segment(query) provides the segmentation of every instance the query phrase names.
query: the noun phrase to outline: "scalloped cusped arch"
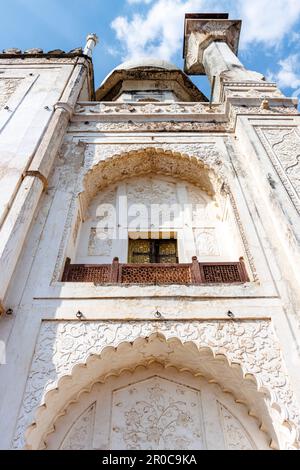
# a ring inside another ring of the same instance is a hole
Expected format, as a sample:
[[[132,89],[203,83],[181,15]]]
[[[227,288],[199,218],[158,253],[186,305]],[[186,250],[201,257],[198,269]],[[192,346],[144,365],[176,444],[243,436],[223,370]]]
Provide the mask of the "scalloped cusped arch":
[[[220,155],[215,151],[208,154],[203,152],[203,160],[201,157],[201,149],[199,149],[199,156],[187,154],[163,148],[153,147],[144,147],[140,147],[130,151],[108,156],[100,154],[101,160],[88,169],[83,178],[82,186],[79,191],[83,205],[86,209],[91,201],[98,192],[110,185],[131,177],[145,175],[153,173],[158,175],[171,176],[187,181],[197,186],[211,196],[216,195],[226,181],[224,177],[224,168],[226,164],[222,164]]]
[[[165,322],[158,324],[146,322],[134,322],[126,324],[120,324],[112,322],[95,323],[90,334],[88,322],[79,323],[69,322],[64,329],[64,338],[55,337],[55,341],[65,341],[65,345],[72,345],[72,350],[78,348],[82,353],[81,357],[77,356],[69,373],[60,375],[48,390],[41,398],[41,403],[35,414],[35,422],[28,427],[26,434],[26,448],[31,449],[45,448],[48,435],[53,432],[57,419],[66,413],[70,404],[77,402],[83,393],[89,392],[94,383],[104,383],[112,376],[118,376],[127,370],[132,371],[139,366],[147,367],[153,362],[157,362],[165,368],[175,367],[179,372],[189,372],[195,376],[203,377],[210,383],[219,385],[222,391],[231,394],[237,403],[245,405],[250,416],[256,418],[259,428],[269,436],[270,447],[276,449],[298,448],[298,418],[295,414],[292,396],[282,362],[279,348],[269,321],[235,322],[225,322],[201,322],[185,323]],[[89,351],[84,352],[86,336],[92,334],[94,345]],[[74,340],[70,341],[69,335],[73,335]],[[68,361],[72,361],[69,352]],[[80,340],[80,347],[75,342]],[[270,356],[269,363],[266,355]],[[62,369],[66,369],[67,363]]]

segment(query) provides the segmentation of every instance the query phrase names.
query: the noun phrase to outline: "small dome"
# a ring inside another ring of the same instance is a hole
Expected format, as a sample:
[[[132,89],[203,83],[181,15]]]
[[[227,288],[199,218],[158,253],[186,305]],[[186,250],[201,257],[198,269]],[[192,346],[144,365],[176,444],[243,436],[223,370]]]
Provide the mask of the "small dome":
[[[146,57],[127,61],[119,65],[107,75],[96,92],[96,99],[99,101],[114,101],[122,87],[122,83],[127,80],[143,80],[152,81],[150,80],[162,81],[166,80],[172,90],[175,82],[177,83],[177,88],[182,90],[182,101],[208,101],[204,94],[198,89],[184,72],[177,66],[167,61],[151,57]]]
[[[179,68],[175,65],[167,61],[159,59],[152,58],[147,57],[149,58],[143,58],[135,60],[130,60],[123,63],[116,67],[114,70],[125,70],[143,68],[151,68],[169,70],[179,70]]]
[[[149,58],[144,58],[126,61],[127,62],[122,63],[111,71],[105,78],[101,84],[100,87],[117,71],[124,70],[133,70],[142,68],[145,69],[172,70],[181,70],[177,66],[167,61],[159,59],[148,57]]]

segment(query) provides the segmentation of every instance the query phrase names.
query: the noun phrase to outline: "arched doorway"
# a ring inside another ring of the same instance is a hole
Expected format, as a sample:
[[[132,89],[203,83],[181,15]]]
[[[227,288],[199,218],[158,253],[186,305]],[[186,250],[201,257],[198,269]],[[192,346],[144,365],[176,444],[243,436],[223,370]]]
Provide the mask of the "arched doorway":
[[[208,449],[239,450],[269,449],[270,437],[259,429],[257,421],[249,416],[246,407],[235,402],[231,394],[223,392],[218,385],[210,383],[201,377],[195,377],[189,372],[180,372],[174,367],[166,369],[160,364],[154,363],[148,367],[141,366],[131,372],[125,371],[118,376],[109,378],[105,383],[95,383],[90,392],[83,393],[77,402],[70,405],[63,417],[58,418],[55,424],[55,432],[51,433],[46,440],[46,448],[69,450],[73,449],[130,450],[204,450]]]
[[[281,355],[274,346],[272,331],[266,323],[227,322],[197,322],[191,323],[165,322],[152,323],[136,322],[121,325],[116,322],[103,323],[90,325],[85,322],[76,323],[72,322],[63,328],[63,337],[54,326],[53,331],[59,355],[55,359],[73,363],[72,370],[66,363],[63,367],[65,374],[61,375],[56,385],[41,396],[39,400],[41,404],[35,411],[35,419],[27,429],[25,436],[27,449],[42,449],[47,448],[49,436],[58,428],[59,420],[68,414],[71,405],[81,402],[81,397],[90,393],[96,384],[108,384],[112,377],[121,377],[124,372],[131,374],[128,381],[110,389],[109,395],[113,394],[112,390],[126,387],[130,384],[144,381],[156,376],[201,392],[204,384],[182,382],[179,373],[190,373],[195,380],[203,379],[211,385],[215,385],[225,394],[215,399],[243,426],[257,447],[255,436],[248,429],[247,419],[240,418],[238,409],[226,401],[225,396],[233,396],[233,402],[244,407],[246,416],[251,416],[257,423],[256,429],[262,429],[268,437],[267,441],[272,449],[284,449],[295,443],[294,422],[286,419],[287,413],[286,406],[277,394],[277,388],[281,386],[277,378],[284,380],[284,373],[279,369],[273,369],[275,356]],[[148,370],[153,363],[158,364],[165,370],[176,369],[172,377],[165,377],[151,370],[145,377],[133,376],[140,367]],[[96,400],[82,405],[65,428],[60,441],[52,445],[61,446],[72,425]],[[274,361],[267,364],[265,358],[266,347]],[[111,444],[107,441],[99,447],[107,448]],[[110,404],[106,409],[113,409]],[[210,387],[210,393],[215,393]],[[263,348],[264,354],[259,353]],[[178,338],[184,338],[183,342]]]

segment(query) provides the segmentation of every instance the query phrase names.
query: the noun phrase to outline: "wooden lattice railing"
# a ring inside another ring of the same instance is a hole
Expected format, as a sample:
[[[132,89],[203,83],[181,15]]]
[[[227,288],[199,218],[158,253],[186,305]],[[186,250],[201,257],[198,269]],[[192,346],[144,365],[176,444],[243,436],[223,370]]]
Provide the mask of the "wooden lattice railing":
[[[127,285],[131,284],[154,285],[189,285],[231,283],[245,283],[249,281],[243,258],[238,262],[234,263],[199,263],[196,256],[194,257],[191,264],[121,264],[116,257],[111,265],[87,265],[71,264],[69,259],[67,260],[62,280],[64,282],[92,282],[96,284],[123,284]]]

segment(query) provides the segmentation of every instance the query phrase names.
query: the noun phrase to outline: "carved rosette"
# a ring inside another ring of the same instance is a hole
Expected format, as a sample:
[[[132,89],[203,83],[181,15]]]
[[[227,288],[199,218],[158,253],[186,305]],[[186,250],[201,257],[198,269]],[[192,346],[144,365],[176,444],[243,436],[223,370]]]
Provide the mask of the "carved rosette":
[[[24,438],[26,429],[34,421],[37,409],[45,402],[47,392],[59,386],[60,379],[65,376],[70,376],[75,365],[85,364],[91,355],[100,356],[107,346],[117,348],[122,342],[132,343],[140,338],[148,338],[154,334],[163,335],[166,341],[176,338],[183,344],[192,343],[202,350],[207,347],[212,353],[214,357],[221,355],[225,356],[229,364],[240,365],[244,377],[254,376],[258,390],[262,390],[270,397],[267,401],[271,413],[271,405],[275,404],[285,417],[285,421],[294,431],[290,446],[294,444],[295,432],[299,430],[300,422],[298,409],[283,362],[279,344],[274,334],[272,325],[270,321],[256,320],[258,321],[227,321],[161,322],[139,321],[123,323],[110,321],[96,322],[44,322],[42,325],[25,391],[22,408],[19,417],[16,434],[13,444],[13,448],[23,448],[25,444]]]

